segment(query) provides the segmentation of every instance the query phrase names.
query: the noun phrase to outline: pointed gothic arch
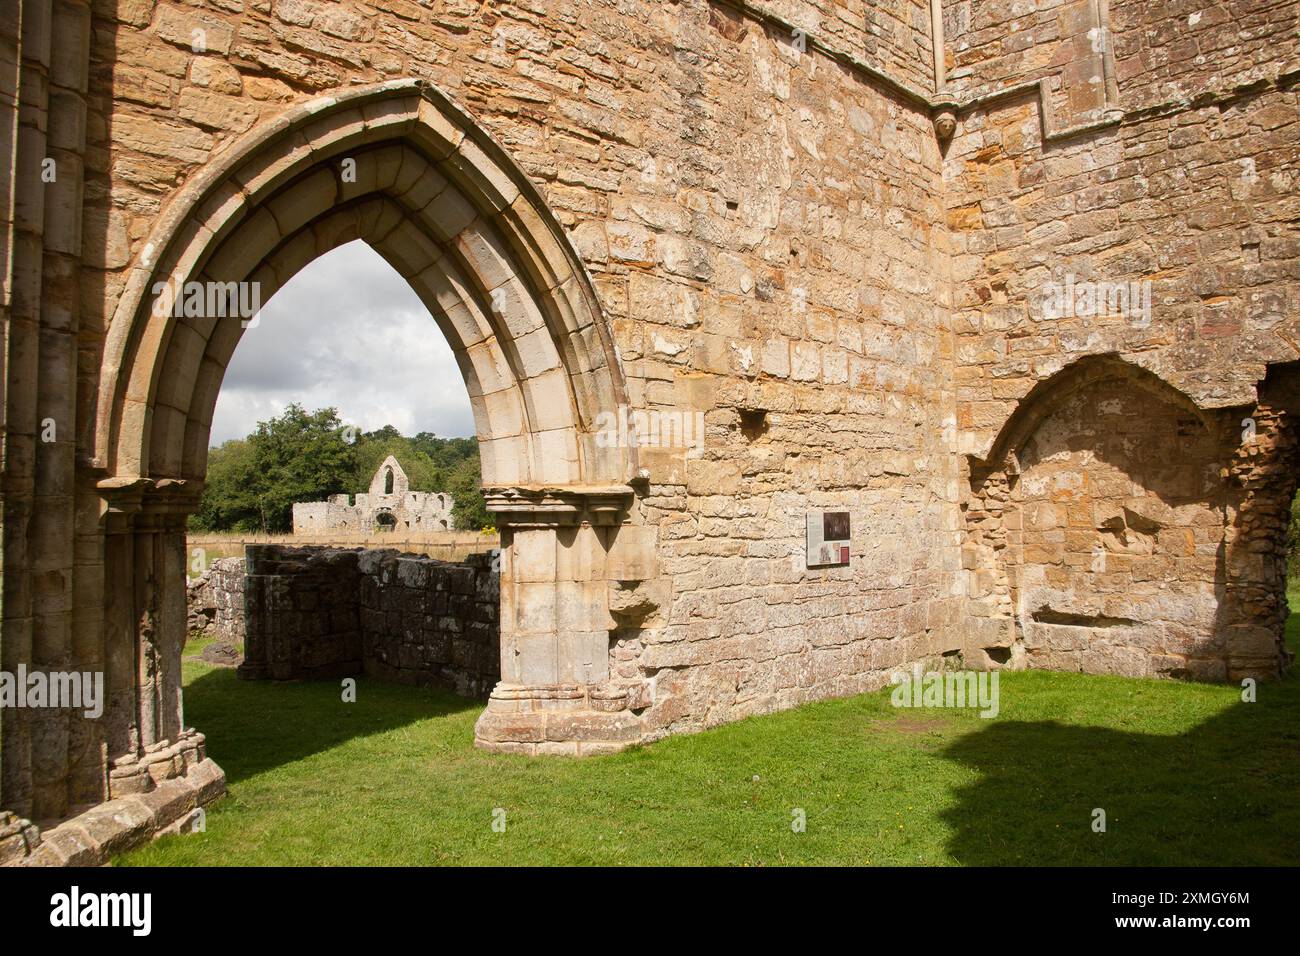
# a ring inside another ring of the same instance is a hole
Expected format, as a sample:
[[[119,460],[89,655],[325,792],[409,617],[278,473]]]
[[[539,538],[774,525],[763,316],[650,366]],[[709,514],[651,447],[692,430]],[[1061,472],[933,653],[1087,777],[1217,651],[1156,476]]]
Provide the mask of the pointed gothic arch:
[[[592,428],[598,414],[624,403],[625,390],[611,340],[587,272],[533,185],[468,115],[424,81],[392,81],[304,103],[240,138],[174,198],[136,259],[108,331],[93,442],[96,463],[114,480],[202,482],[212,414],[223,373],[242,335],[256,328],[244,316],[184,315],[186,284],[235,289],[228,283],[252,283],[263,302],[307,263],[346,242],[361,238],[377,250],[412,286],[448,338],[468,387],[482,454],[485,485],[495,487],[561,487],[622,484],[632,471],[634,450],[598,445]]]

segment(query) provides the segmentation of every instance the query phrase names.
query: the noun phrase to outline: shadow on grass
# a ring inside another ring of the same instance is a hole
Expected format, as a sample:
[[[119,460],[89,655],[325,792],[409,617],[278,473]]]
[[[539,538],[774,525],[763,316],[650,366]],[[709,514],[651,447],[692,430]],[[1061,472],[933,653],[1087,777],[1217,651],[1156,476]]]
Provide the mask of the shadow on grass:
[[[941,815],[954,831],[947,848],[958,862],[968,865],[1295,865],[1300,859],[1300,681],[1294,679],[1260,686],[1258,703],[1238,703],[1180,735],[1164,736],[1044,722],[995,722],[952,743],[943,755],[979,771],[979,782],[955,790],[956,805]],[[1093,831],[1094,810],[1105,810],[1106,833]]]
[[[186,684],[184,700],[186,722],[207,736],[207,752],[224,770],[231,785],[276,767],[334,748],[353,739],[393,730],[425,719],[481,710],[484,703],[439,690],[389,683],[358,676],[356,703],[344,703],[340,681],[249,682],[237,679],[233,669],[214,669]]]

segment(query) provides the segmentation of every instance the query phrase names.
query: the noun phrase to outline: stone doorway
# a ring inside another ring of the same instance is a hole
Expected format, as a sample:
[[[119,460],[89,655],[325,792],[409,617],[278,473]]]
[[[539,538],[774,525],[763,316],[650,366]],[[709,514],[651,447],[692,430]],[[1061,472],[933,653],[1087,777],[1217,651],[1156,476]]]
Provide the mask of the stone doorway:
[[[378,251],[415,290],[452,346],[473,406],[486,488],[502,534],[501,679],[478,729],[479,746],[537,753],[617,748],[640,738],[639,722],[605,686],[609,676],[608,555],[631,503],[635,451],[598,445],[593,435],[597,414],[625,403],[623,382],[589,276],[532,184],[477,124],[438,91],[418,80],[355,88],[300,105],[242,137],[170,199],[129,274],[106,337],[91,460],[79,474],[80,512],[98,518],[99,557],[77,571],[104,575],[95,648],[83,648],[82,661],[104,660],[110,695],[103,719],[54,737],[5,728],[6,805],[29,818],[56,821],[87,805],[191,778],[210,796],[221,774],[204,755],[203,737],[184,722],[179,665],[185,636],[185,523],[202,490],[212,413],[225,368],[251,318],[234,309],[189,308],[192,289],[218,290],[217,303],[235,303],[251,283],[263,302],[305,265],[343,243],[361,239]],[[34,765],[62,767],[61,776],[32,785]]]

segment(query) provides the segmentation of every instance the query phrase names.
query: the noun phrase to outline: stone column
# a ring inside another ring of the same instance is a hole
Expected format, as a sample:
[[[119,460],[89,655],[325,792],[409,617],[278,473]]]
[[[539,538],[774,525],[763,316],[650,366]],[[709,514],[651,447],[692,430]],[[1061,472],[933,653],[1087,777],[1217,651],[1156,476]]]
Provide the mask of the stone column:
[[[106,501],[104,577],[107,705],[103,733],[107,748],[110,797],[150,792],[158,783],[185,775],[192,765],[205,762],[202,735],[184,725],[180,662],[186,637],[185,518],[197,501],[197,489],[187,489],[181,480],[108,479],[98,485]],[[220,793],[220,771],[212,765],[206,775],[219,781],[208,790]]]
[[[610,683],[610,631],[618,625],[609,610],[609,550],[633,494],[628,487],[488,490],[486,499],[501,532],[501,678],[476,726],[477,747],[530,754],[588,754],[619,750],[641,739],[641,722],[630,710],[627,691]]]

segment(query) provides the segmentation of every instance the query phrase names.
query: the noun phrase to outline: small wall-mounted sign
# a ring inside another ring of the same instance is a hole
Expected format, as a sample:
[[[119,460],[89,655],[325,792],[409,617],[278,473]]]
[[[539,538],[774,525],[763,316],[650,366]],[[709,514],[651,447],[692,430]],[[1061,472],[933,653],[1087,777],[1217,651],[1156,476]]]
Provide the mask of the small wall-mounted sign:
[[[814,512],[807,515],[806,561],[808,567],[827,566],[847,566],[850,562],[850,516],[848,512]]]

